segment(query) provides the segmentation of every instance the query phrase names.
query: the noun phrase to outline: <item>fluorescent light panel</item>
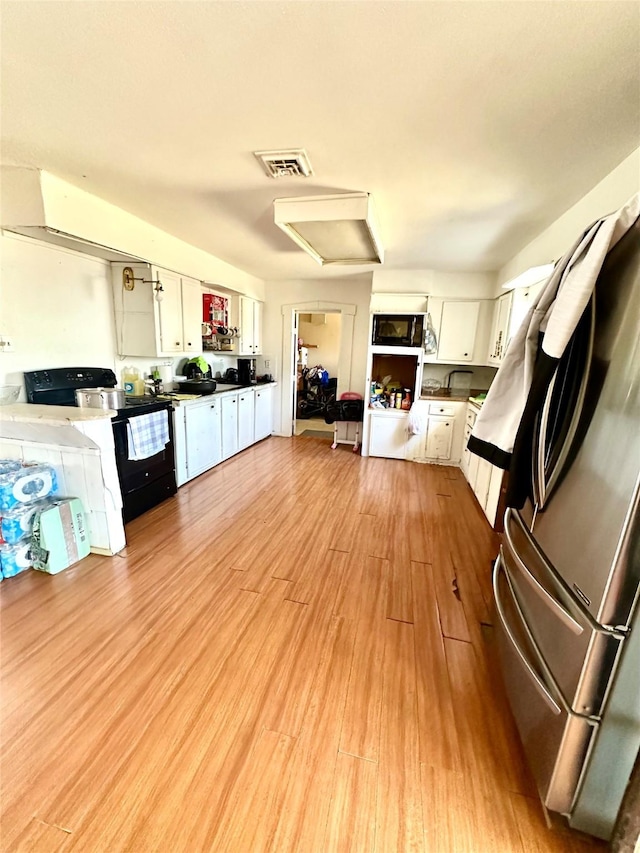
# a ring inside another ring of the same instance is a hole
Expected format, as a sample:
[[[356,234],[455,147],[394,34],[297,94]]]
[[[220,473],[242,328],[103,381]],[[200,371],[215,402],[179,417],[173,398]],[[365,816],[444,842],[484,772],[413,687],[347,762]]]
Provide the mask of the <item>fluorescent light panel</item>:
[[[274,222],[321,265],[338,264],[360,264],[383,263],[383,250],[378,234],[371,197],[366,193],[346,193],[337,195],[284,199],[275,199],[274,204]]]

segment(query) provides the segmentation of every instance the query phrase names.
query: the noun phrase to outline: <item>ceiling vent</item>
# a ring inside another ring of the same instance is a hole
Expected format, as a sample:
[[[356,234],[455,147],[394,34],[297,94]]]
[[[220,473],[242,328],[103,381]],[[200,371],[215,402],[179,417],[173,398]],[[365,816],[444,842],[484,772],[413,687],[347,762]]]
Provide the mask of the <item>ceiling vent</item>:
[[[313,172],[309,159],[304,149],[283,149],[285,150],[259,151],[254,153],[267,175],[272,178],[295,177],[310,177]]]

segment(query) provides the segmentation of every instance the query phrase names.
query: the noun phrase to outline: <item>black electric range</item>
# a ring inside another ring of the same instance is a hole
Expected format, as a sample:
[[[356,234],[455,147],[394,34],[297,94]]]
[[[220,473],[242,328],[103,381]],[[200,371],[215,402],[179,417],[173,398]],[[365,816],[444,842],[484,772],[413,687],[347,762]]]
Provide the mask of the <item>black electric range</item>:
[[[125,407],[116,410],[117,414],[112,420],[116,461],[123,499],[123,518],[126,523],[176,493],[172,408],[171,402],[144,397],[125,397]],[[24,372],[27,402],[49,405],[76,406],[75,391],[80,388],[114,388],[118,382],[114,373],[111,369],[76,367]],[[162,451],[144,460],[129,460],[128,432],[127,427],[131,419],[144,414],[167,410],[169,441]]]

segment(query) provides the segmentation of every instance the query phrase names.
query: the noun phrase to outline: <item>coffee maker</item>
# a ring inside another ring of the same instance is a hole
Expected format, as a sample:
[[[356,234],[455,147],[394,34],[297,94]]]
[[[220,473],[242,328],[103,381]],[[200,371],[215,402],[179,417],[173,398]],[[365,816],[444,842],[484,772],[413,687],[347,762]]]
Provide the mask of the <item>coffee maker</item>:
[[[249,385],[256,384],[256,358],[238,358],[237,362],[238,366],[238,382],[242,385]]]

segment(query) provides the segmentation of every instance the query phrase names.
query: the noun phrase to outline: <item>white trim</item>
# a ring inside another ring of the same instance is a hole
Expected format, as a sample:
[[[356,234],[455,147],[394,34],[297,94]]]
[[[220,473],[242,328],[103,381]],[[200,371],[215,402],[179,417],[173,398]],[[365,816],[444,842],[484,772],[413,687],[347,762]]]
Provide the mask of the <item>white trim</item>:
[[[293,357],[292,345],[294,317],[295,313],[340,313],[342,317],[341,326],[339,363],[338,372],[338,395],[351,389],[351,383],[354,339],[354,319],[358,308],[355,304],[317,300],[313,301],[289,303],[282,306],[283,325],[282,332],[282,366],[283,386],[287,389],[281,396],[281,422],[283,430],[279,435],[289,437],[293,435],[293,395],[294,377],[292,373]],[[290,432],[285,431],[288,424]]]

